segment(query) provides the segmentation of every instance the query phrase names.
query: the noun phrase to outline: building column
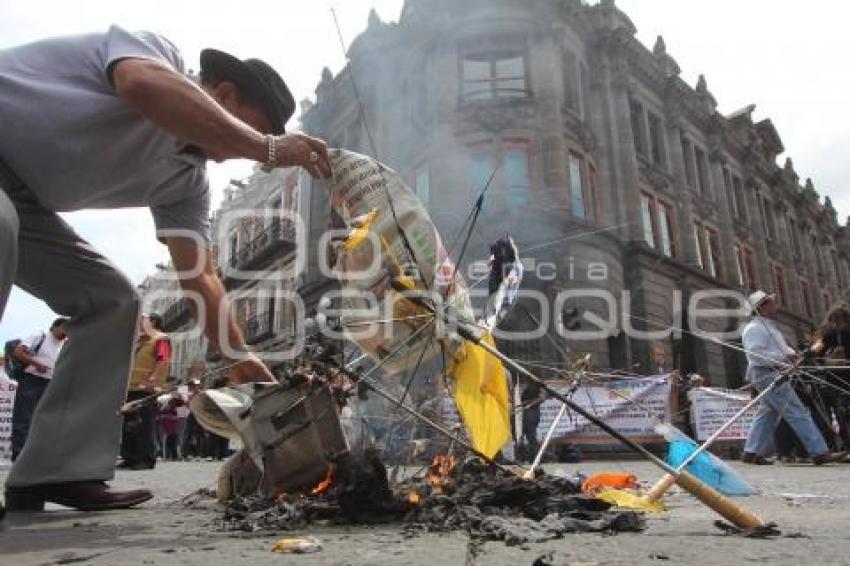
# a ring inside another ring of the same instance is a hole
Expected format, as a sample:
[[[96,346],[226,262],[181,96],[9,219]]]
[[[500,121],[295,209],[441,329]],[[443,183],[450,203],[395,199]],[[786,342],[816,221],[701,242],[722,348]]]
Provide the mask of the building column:
[[[619,178],[619,191],[612,191],[612,195],[619,202],[621,223],[628,223],[624,230],[628,241],[643,241],[644,237],[640,209],[639,170],[630,114],[630,100],[631,78],[629,66],[625,59],[617,58],[611,61],[608,69],[610,117],[612,125],[612,155],[615,166],[611,172]]]

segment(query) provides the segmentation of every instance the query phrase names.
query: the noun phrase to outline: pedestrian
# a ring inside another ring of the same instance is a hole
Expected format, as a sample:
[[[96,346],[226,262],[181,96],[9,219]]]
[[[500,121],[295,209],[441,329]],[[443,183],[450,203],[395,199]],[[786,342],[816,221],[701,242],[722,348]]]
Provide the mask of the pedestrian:
[[[819,383],[820,389],[826,412],[833,414],[839,428],[839,436],[845,450],[850,448],[850,370],[846,369],[850,364],[850,307],[842,303],[829,310],[826,320],[817,331],[811,350],[813,354],[820,357],[821,364],[827,367],[817,373],[828,383]]]
[[[163,460],[177,461],[178,457],[178,442],[180,426],[180,419],[177,413],[177,398],[173,395],[167,395],[159,409],[157,418],[162,435],[162,456]]]
[[[761,465],[774,463],[768,457],[774,453],[773,435],[780,418],[784,418],[796,434],[814,464],[819,465],[843,460],[847,453],[839,452],[830,452],[809,411],[803,404],[788,382],[784,381],[767,394],[760,402],[745,444],[742,462]],[[788,345],[775,320],[779,307],[776,296],[759,290],[748,297],[754,311],[752,320],[745,327],[742,338],[748,361],[747,379],[757,392],[762,392],[771,385],[778,376],[778,372],[799,355]]]
[[[203,444],[203,430],[193,413],[190,411],[186,418],[185,426],[183,432],[183,436],[181,440],[181,455],[184,459],[197,458],[202,456]],[[186,404],[188,406],[193,398],[201,391],[200,387],[201,383],[198,379],[190,379],[188,386],[188,390]]]
[[[165,38],[149,32],[130,32],[114,25],[107,32],[49,39],[0,51],[0,125],[0,314],[13,281],[70,318],[68,332],[74,337],[57,361],[53,379],[34,418],[28,444],[6,477],[5,488],[8,510],[41,510],[46,500],[86,511],[131,507],[153,497],[149,490],[113,491],[104,483],[113,477],[121,431],[119,408],[126,394],[140,301],[134,287],[115,267],[72,230],[57,212],[96,208],[150,207],[159,240],[167,246],[182,288],[191,292],[194,308],[212,345],[222,351],[233,382],[274,381],[271,373],[256,355],[248,352],[209,252],[209,191],[205,161],[245,158],[261,162],[267,168],[302,165],[312,176],[330,176],[326,143],[306,135],[283,131],[296,106],[288,87],[275,70],[259,59],[242,60],[210,48],[201,53],[199,80],[188,75],[180,51]]]
[[[154,394],[162,391],[166,383],[171,355],[171,347],[167,335],[162,332],[162,318],[157,314],[144,314],[140,317],[139,334],[136,344],[134,361],[130,374],[126,401],[131,402],[150,397],[150,402],[139,405],[124,417],[121,448],[122,461],[117,468],[124,469],[141,470],[154,468],[159,450],[157,419],[158,409]]]
[[[539,449],[539,444],[537,434],[538,429],[541,418],[541,405],[545,398],[545,395],[540,385],[535,382],[530,381],[521,392],[520,397],[522,405],[522,434],[521,443],[523,444],[526,460],[530,462],[534,460]]]
[[[65,326],[68,319],[58,318],[53,321],[48,331],[35,334],[17,345],[13,354],[21,368],[11,377],[17,381],[17,386],[12,418],[11,451],[11,458],[13,462],[18,458],[26,443],[34,413],[52,378],[56,360],[67,338]]]

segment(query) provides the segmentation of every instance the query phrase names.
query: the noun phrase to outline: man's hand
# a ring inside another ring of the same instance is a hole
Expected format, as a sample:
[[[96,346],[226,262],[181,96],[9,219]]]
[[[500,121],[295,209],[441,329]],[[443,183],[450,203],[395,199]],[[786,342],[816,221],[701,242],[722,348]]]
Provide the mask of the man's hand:
[[[250,353],[241,361],[232,367],[228,375],[230,381],[238,384],[256,382],[276,382],[276,380],[265,364],[254,354]]]
[[[324,141],[299,132],[282,135],[276,138],[276,164],[281,167],[294,166],[300,166],[304,168],[315,178],[327,178],[331,176],[331,169],[327,145]]]
[[[48,372],[49,367],[40,362],[33,360],[32,364],[38,372],[43,374]]]

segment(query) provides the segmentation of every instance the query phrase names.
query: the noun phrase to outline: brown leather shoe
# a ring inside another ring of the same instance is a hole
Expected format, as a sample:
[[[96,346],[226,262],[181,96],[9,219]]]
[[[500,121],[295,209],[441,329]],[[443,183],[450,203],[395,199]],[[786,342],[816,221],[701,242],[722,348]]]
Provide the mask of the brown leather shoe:
[[[82,481],[14,487],[7,486],[5,492],[6,507],[9,512],[22,511],[42,511],[46,502],[50,502],[84,511],[92,511],[122,509],[128,508],[142,503],[152,498],[153,494],[147,489],[120,491],[110,490],[106,483],[101,481]]]
[[[841,462],[848,456],[848,452],[830,452],[823,454],[819,455],[812,458],[812,463],[817,466],[818,466],[830,463]]]

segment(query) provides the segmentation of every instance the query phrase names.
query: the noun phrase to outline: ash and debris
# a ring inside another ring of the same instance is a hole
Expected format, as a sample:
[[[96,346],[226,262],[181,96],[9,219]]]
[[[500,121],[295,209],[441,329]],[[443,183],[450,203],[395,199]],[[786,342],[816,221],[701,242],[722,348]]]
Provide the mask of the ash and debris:
[[[426,531],[444,532],[458,530],[467,532],[472,539],[501,541],[511,546],[557,539],[568,533],[587,532],[615,533],[643,531],[645,524],[642,514],[632,511],[611,510],[610,504],[581,493],[578,483],[570,479],[544,475],[528,480],[488,466],[477,460],[468,460],[451,471],[449,485],[442,494],[426,495],[431,486],[422,481],[406,481],[391,489],[386,470],[375,453],[370,451],[360,457],[349,456],[335,464],[333,484],[328,491],[318,496],[288,495],[271,498],[249,497],[236,498],[225,504],[223,529],[244,532],[301,530],[310,525],[365,525],[399,523],[410,537]],[[423,495],[418,504],[411,503],[409,497],[412,490]]]
[[[319,387],[324,386],[331,391],[340,407],[345,406],[352,395],[356,392],[357,380],[355,375],[342,367],[343,353],[339,345],[320,334],[307,336],[302,353],[290,362],[283,364],[274,369],[279,382],[295,386]]]

